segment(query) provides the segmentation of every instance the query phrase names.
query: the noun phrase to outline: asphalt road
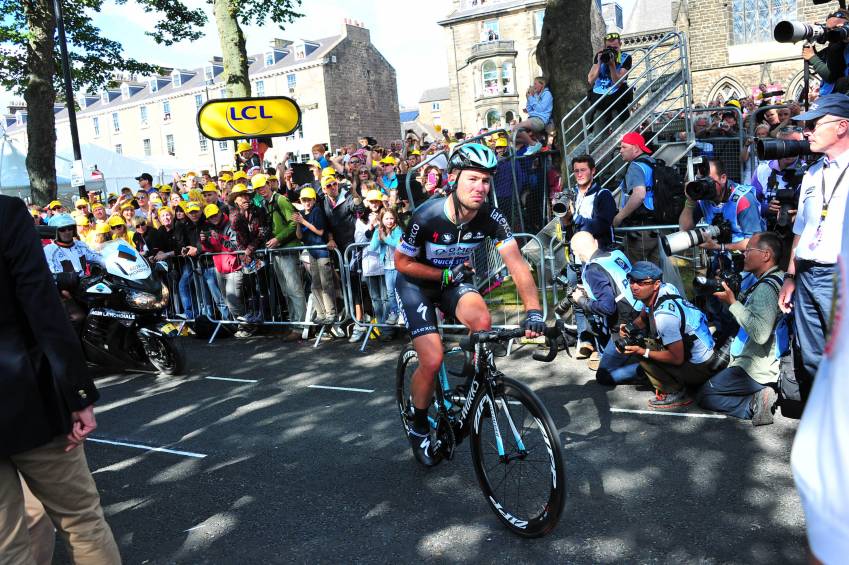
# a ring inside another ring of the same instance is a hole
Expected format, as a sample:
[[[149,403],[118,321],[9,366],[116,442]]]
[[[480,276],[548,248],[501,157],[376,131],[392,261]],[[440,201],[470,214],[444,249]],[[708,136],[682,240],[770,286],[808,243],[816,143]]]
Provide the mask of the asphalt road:
[[[106,443],[87,442],[86,449],[108,519],[127,564],[190,563],[194,564],[479,562],[484,563],[802,563],[805,557],[804,520],[788,464],[796,422],[778,417],[775,425],[756,428],[738,420],[631,413],[616,410],[644,410],[651,393],[628,385],[612,389],[597,385],[583,364],[561,356],[552,365],[533,362],[529,346],[498,363],[505,374],[523,379],[540,394],[559,429],[567,471],[566,512],[553,534],[538,540],[519,539],[504,529],[488,508],[477,485],[467,443],[461,444],[454,459],[428,471],[414,463],[394,406],[394,369],[401,343],[371,346],[364,354],[348,343],[323,343],[317,350],[306,344],[289,345],[268,337],[239,341],[223,339],[210,346],[199,340],[186,341],[191,376],[179,378],[147,375],[104,374],[97,379],[101,394],[96,439],[169,449],[180,453],[160,452]],[[374,392],[313,388],[309,385],[356,388]],[[60,548],[56,561],[67,563],[67,555]]]

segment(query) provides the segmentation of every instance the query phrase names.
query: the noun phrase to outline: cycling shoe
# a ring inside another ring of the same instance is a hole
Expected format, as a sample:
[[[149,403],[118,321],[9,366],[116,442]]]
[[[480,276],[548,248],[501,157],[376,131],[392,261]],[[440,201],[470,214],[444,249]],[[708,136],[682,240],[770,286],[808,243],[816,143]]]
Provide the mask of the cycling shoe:
[[[439,450],[438,442],[435,443],[430,433],[420,434],[410,427],[408,430],[408,437],[416,460],[422,465],[426,467],[432,467],[438,464],[443,458]]]

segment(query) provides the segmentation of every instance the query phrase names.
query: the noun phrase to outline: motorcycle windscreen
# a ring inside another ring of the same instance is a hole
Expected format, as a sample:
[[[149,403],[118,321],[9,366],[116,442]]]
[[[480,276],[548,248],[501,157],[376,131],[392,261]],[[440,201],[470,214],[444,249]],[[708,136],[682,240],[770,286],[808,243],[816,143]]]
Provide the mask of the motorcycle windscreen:
[[[142,280],[150,277],[152,272],[149,264],[128,242],[120,240],[114,240],[105,243],[101,250],[107,272],[112,275],[121,278],[134,281]]]

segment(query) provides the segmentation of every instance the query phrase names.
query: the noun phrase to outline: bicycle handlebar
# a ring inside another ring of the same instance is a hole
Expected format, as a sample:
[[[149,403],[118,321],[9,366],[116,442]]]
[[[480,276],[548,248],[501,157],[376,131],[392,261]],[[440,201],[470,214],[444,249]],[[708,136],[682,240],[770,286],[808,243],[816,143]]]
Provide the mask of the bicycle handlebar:
[[[478,343],[486,343],[506,341],[512,339],[520,338],[525,336],[525,328],[494,330],[477,332],[460,339],[460,348],[467,351],[474,351],[474,346]],[[538,361],[545,362],[549,362],[553,361],[559,351],[557,339],[561,335],[565,337],[565,323],[558,319],[553,326],[546,327],[544,334],[549,350],[546,354],[536,353],[533,354],[533,358]]]

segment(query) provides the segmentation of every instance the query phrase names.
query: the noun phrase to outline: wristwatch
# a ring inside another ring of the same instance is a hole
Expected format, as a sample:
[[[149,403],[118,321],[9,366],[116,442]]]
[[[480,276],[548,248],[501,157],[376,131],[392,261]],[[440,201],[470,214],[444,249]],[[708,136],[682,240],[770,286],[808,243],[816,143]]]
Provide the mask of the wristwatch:
[[[649,353],[650,355],[650,350],[647,348],[645,348],[643,356],[646,359],[650,359]]]
[[[787,272],[785,272],[784,277],[783,277],[785,281],[789,279],[790,280],[795,280],[795,274]]]

